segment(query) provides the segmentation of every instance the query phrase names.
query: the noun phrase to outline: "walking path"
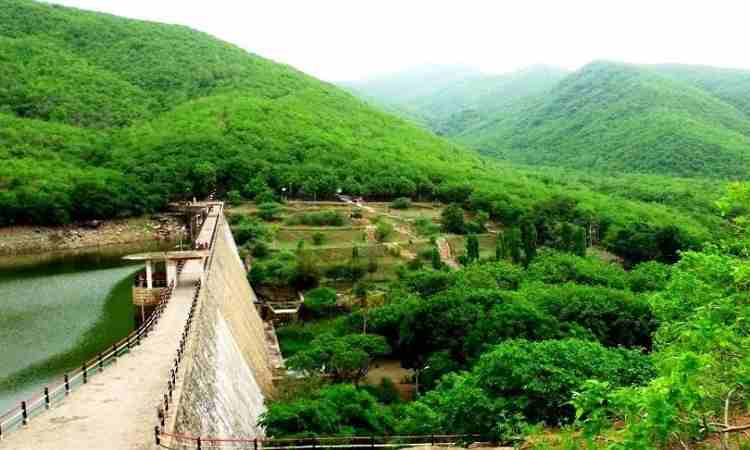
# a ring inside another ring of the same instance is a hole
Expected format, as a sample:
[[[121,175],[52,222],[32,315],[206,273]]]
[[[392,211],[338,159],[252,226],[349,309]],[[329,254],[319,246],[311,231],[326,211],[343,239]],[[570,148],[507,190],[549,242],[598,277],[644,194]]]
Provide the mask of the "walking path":
[[[450,246],[448,242],[444,237],[439,237],[436,242],[442,262],[452,269],[459,269],[460,267],[457,261],[453,258],[452,253]]]
[[[161,403],[196,289],[196,282],[203,276],[204,262],[200,258],[186,261],[170,300],[154,330],[135,347],[101,372],[91,376],[88,383],[73,390],[67,399],[51,409],[30,420],[28,425],[11,433],[0,442],[0,449],[27,450],[68,450],[91,449],[138,450],[154,448],[154,427],[157,422],[157,408]],[[221,212],[221,206],[215,206],[202,227],[196,243],[209,245]]]

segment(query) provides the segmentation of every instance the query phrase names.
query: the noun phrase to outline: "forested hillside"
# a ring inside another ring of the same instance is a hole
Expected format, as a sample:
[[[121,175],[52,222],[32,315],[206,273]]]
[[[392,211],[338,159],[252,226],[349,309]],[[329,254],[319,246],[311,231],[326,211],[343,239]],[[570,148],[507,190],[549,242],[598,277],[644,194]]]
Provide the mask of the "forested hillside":
[[[461,204],[470,211],[483,211],[498,222],[511,227],[530,217],[546,217],[550,227],[564,220],[597,227],[602,246],[635,261],[661,257],[675,249],[629,248],[631,241],[667,234],[680,249],[698,246],[720,226],[713,211],[714,189],[701,189],[678,181],[637,179],[641,191],[601,178],[519,168],[484,160],[476,153],[372,107],[336,87],[185,27],[148,23],[21,0],[9,0],[0,11],[0,73],[0,158],[0,224],[63,224],[72,221],[135,215],[160,209],[170,200],[203,196],[212,191],[252,199],[261,192],[280,193],[283,187],[292,198],[331,199],[337,189],[374,199],[411,198]],[[742,119],[727,113],[725,123],[733,125]]]
[[[505,75],[488,75],[460,67],[446,66],[444,67],[428,67],[365,81],[349,83],[345,85],[363,98],[403,116],[414,119],[441,135],[452,136],[460,133],[466,129],[481,123],[487,118],[506,110],[516,99],[546,91],[553,86],[567,74],[563,69],[547,66],[534,66]]]
[[[513,109],[463,133],[458,140],[488,153],[521,162],[631,172],[644,172],[690,176],[747,177],[750,157],[750,118],[739,109],[704,90],[686,83],[660,75],[646,68],[607,62],[591,63],[563,80],[551,91],[543,95],[527,98],[515,104]]]
[[[372,82],[360,84],[358,92],[365,98],[376,98],[375,103],[391,105],[392,110],[404,116],[415,117],[434,131],[488,155],[522,163],[552,165],[609,172],[626,172],[664,174],[693,177],[745,178],[750,172],[750,71],[699,66],[671,65],[640,66],[601,61],[592,63],[571,74],[550,67],[533,67],[519,72],[498,76],[467,75],[450,85],[431,90],[421,89],[416,96],[408,90],[398,90],[401,79],[387,78],[374,87]]]

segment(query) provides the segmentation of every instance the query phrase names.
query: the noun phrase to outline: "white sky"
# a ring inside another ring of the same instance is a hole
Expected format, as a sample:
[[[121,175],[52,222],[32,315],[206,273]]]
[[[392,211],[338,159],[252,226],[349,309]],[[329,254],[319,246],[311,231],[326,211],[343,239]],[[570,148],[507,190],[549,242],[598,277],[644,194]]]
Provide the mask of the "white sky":
[[[426,64],[466,64],[491,73],[501,73],[540,63],[574,69],[594,59],[604,59],[642,63],[676,62],[750,69],[748,46],[750,42],[750,3],[746,0],[513,0],[197,0],[50,0],[56,3],[136,18],[186,25],[209,33],[273,60],[289,64],[320,78],[331,81],[354,80]]]

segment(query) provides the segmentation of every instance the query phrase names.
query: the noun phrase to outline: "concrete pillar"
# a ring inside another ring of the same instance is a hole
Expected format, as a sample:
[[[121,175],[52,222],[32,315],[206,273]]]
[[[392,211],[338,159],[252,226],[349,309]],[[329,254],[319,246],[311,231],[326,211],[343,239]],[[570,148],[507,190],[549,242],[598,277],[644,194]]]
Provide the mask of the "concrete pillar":
[[[152,288],[152,270],[153,272],[152,266],[152,262],[151,260],[147,260],[145,264],[146,268],[146,276],[147,288],[150,289]]]
[[[174,281],[175,289],[177,286],[177,260],[166,260],[166,273],[167,287]]]

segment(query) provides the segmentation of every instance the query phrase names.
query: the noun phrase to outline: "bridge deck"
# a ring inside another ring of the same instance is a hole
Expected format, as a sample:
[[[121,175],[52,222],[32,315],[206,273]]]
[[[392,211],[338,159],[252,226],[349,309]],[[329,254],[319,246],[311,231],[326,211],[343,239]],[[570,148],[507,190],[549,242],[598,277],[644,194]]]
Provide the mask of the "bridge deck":
[[[103,373],[91,377],[89,383],[72,391],[69,398],[51,410],[33,419],[23,429],[10,433],[0,444],[3,449],[55,450],[68,449],[154,449],[153,430],[156,423],[156,407],[165,390],[168,377],[188,314],[195,290],[194,284],[200,277],[203,267],[202,260],[189,260],[179,277],[179,284],[154,331],[127,355],[120,358],[116,363],[105,368]],[[203,229],[213,229],[213,224]]]

